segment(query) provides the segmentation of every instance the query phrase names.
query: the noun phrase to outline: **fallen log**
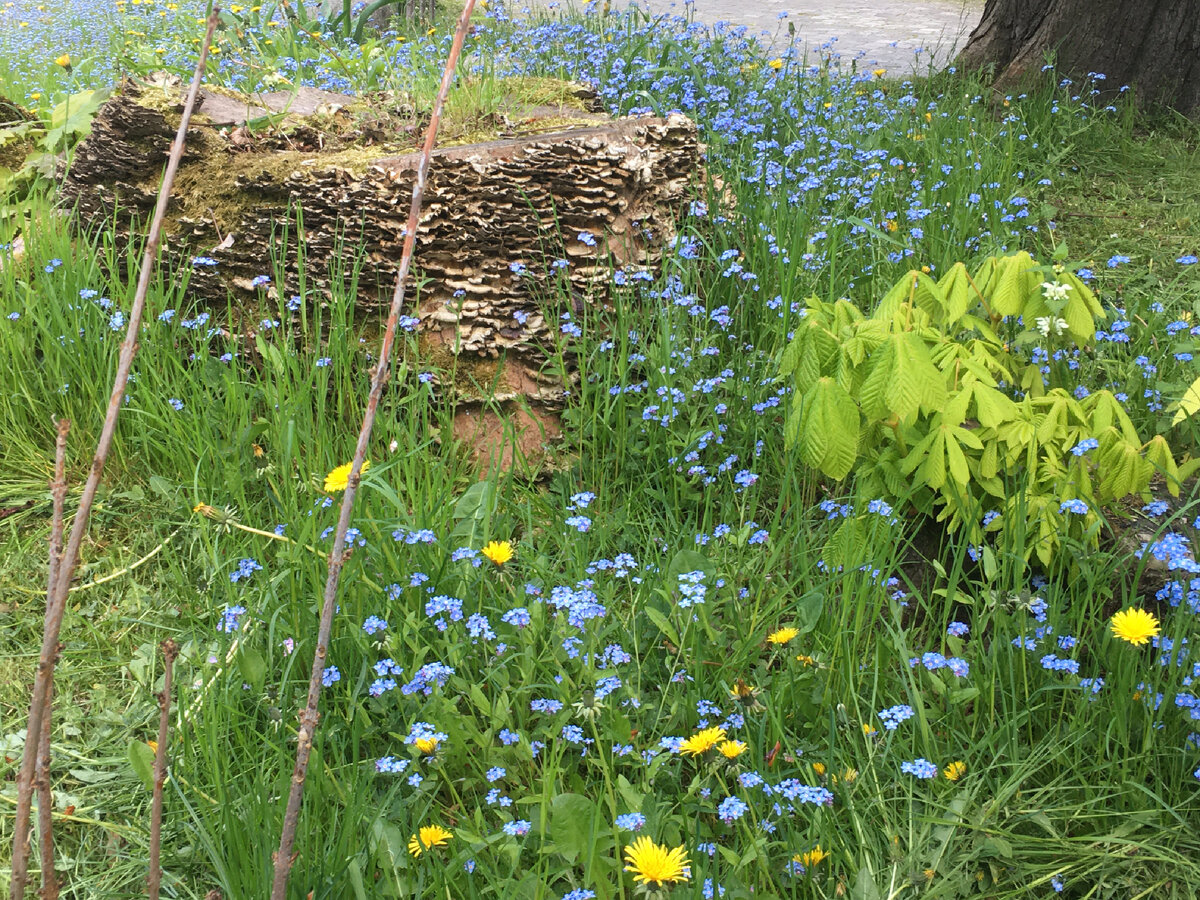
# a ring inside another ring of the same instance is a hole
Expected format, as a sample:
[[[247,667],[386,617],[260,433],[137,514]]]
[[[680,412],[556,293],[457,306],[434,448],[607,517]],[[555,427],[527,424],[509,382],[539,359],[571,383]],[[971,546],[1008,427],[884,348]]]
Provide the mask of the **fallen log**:
[[[545,298],[568,295],[576,318],[589,306],[605,305],[614,267],[654,267],[700,177],[703,156],[694,124],[683,115],[611,119],[588,108],[585,90],[556,81],[557,102],[513,106],[447,130],[447,140],[435,153],[417,238],[414,278],[421,364],[457,372],[449,389],[462,407],[455,434],[490,455],[502,421],[483,404],[528,407],[513,424],[518,432],[535,423],[550,436],[557,434],[557,410],[569,385],[546,368],[560,323]],[[302,88],[298,93],[239,96],[207,90],[196,117],[167,223],[167,247],[181,261],[197,256],[188,287],[195,296],[224,305],[229,294],[255,311],[265,292],[275,301],[301,293],[295,238],[303,243],[305,302],[325,302],[332,280],[356,268],[356,311],[371,313],[386,307],[395,277],[417,154],[412,151],[423,132],[422,112],[405,99],[389,96],[361,99]],[[65,179],[64,196],[83,220],[127,228],[146,214],[178,114],[179,86],[164,77],[148,83],[125,82],[101,108]],[[526,452],[537,442],[521,439]]]

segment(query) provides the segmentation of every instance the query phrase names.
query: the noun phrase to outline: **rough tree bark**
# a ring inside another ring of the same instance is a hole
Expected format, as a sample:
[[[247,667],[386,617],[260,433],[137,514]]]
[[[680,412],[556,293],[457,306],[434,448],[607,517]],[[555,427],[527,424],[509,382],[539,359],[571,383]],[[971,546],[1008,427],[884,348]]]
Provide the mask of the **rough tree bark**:
[[[958,58],[957,65],[972,70],[993,67],[998,91],[1011,91],[1032,82],[1053,53],[1058,74],[1080,82],[1090,73],[1102,73],[1106,79],[1098,86],[1111,93],[1128,84],[1142,105],[1166,105],[1192,117],[1200,113],[1200,0],[987,0],[981,20]]]
[[[508,402],[522,452],[536,451],[542,436],[557,436],[556,414],[569,383],[548,367],[560,323],[544,298],[565,295],[577,318],[587,306],[606,303],[613,266],[653,266],[702,173],[702,151],[694,124],[684,117],[612,119],[580,109],[523,108],[518,119],[491,124],[506,137],[435,150],[417,241],[414,282],[420,286],[414,309],[423,363],[456,375],[443,389],[465,402],[455,430],[483,456],[493,453],[504,430],[491,404]],[[190,291],[221,304],[230,291],[255,311],[264,289],[282,300],[300,292],[295,243],[297,209],[302,211],[306,302],[320,302],[329,297],[339,258],[345,273],[358,258],[356,308],[370,313],[385,308],[395,276],[416,155],[395,150],[421,132],[419,113],[409,121],[342,95],[308,91],[296,96],[234,98],[208,93],[197,117],[168,220],[168,249],[185,265],[194,254],[216,262],[191,268]],[[143,214],[176,118],[174,85],[127,85],[98,112],[91,136],[78,147],[63,192],[83,220],[121,227]],[[246,128],[285,104],[288,127]],[[282,263],[282,282],[261,289],[254,278],[273,273],[271,260]],[[283,249],[280,235],[290,226],[293,246]],[[595,242],[577,239],[585,231]]]

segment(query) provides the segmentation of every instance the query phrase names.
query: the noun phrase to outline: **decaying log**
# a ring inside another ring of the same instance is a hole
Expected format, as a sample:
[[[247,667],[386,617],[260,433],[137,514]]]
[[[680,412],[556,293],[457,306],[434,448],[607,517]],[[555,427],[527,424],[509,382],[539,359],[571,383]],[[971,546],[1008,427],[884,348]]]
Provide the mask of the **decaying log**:
[[[613,267],[653,267],[701,175],[702,151],[694,124],[685,117],[611,119],[587,109],[579,93],[568,87],[554,105],[520,106],[449,133],[434,158],[419,230],[415,260],[416,308],[423,364],[457,371],[450,388],[459,402],[520,401],[550,431],[566,385],[545,366],[560,323],[544,299],[568,295],[577,317],[589,304],[604,305]],[[416,153],[410,151],[423,132],[422,113],[396,97],[360,99],[305,89],[298,93],[237,97],[208,91],[197,117],[168,224],[168,247],[183,261],[199,255],[217,263],[192,266],[190,288],[197,296],[223,304],[229,295],[253,305],[266,289],[284,300],[300,292],[295,245],[298,232],[304,241],[306,302],[321,302],[329,296],[331,272],[349,272],[358,263],[356,309],[369,313],[385,307],[396,275]],[[63,192],[85,221],[128,223],[145,215],[178,115],[179,87],[163,78],[153,83],[125,83],[97,114],[91,136],[78,147]],[[457,436],[495,432],[496,424],[478,406],[456,425]],[[254,279],[265,274],[283,281],[265,289]]]

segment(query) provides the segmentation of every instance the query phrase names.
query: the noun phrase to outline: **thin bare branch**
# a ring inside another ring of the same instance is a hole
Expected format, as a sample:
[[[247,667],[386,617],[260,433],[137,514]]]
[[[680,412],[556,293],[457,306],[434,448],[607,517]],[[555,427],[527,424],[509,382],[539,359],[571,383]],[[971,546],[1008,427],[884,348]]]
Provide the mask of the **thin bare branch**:
[[[161,644],[164,661],[164,681],[162,691],[159,695],[160,719],[155,752],[154,777],[149,854],[149,870],[147,882],[149,900],[158,900],[162,875],[160,860],[163,790],[166,774],[167,745],[169,722],[173,665],[179,651],[178,645],[169,638]]]
[[[293,861],[292,851],[299,818],[303,789],[319,714],[318,709],[326,658],[351,512],[383,388],[388,379],[391,355],[403,303],[406,281],[413,254],[423,196],[440,119],[476,0],[467,0],[458,21],[430,119],[414,179],[412,198],[392,301],[367,404],[341,506],[333,544],[328,561],[328,571],[306,706],[300,715],[296,764],[292,776],[279,847],[275,859],[271,900],[284,900],[288,878]]]
[[[53,682],[47,693],[39,741],[38,755],[35,768],[35,782],[38,799],[38,825],[41,849],[42,900],[56,900],[59,890],[54,866],[53,803],[50,778],[52,717],[53,713]],[[51,593],[57,580],[63,552],[64,512],[67,485],[65,472],[66,443],[71,421],[61,418],[57,427],[54,479],[51,483],[52,507],[52,527],[49,542],[49,555],[47,597]]]
[[[151,223],[131,310],[127,332],[121,350],[105,419],[92,463],[54,584],[48,592],[45,629],[32,694],[22,766],[18,778],[18,795],[13,838],[11,900],[23,900],[28,877],[29,828],[36,760],[58,652],[58,638],[70,583],[74,573],[93,504],[114,435],[135,353],[151,277],[161,241],[162,228],[169,198],[185,145],[187,132],[205,68],[209,49],[218,20],[219,10],[214,6],[209,17],[205,36],[160,189],[154,216]]]

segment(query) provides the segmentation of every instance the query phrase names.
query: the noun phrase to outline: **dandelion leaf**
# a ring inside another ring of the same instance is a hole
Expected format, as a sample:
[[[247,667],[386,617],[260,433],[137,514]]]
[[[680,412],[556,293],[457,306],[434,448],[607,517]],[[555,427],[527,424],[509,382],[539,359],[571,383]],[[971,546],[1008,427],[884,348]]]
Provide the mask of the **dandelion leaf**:
[[[562,793],[555,796],[551,801],[550,832],[555,850],[572,863],[582,854],[587,852],[601,835],[597,826],[594,801],[583,795],[572,793]]]

